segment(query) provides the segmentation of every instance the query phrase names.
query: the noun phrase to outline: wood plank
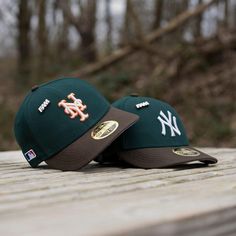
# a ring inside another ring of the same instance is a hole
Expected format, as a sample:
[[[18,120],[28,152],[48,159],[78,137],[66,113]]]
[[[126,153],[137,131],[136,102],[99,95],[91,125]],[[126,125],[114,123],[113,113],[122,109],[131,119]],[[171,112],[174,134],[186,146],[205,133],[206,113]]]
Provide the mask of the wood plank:
[[[155,225],[151,225],[147,227],[135,230],[127,233],[130,236],[153,235],[165,235],[172,236],[176,235],[187,236],[189,235],[194,236],[204,235],[207,236],[220,236],[225,235],[232,236],[236,234],[236,207],[231,207],[226,209],[215,211],[209,213],[191,217],[187,219],[184,219],[170,222],[166,224]]]
[[[40,169],[29,168],[19,152],[4,152],[0,153],[0,235],[63,235],[68,232],[72,235],[87,235],[134,234],[143,235],[142,233],[149,232],[150,234],[163,233],[163,235],[187,235],[191,230],[195,231],[199,224],[206,224],[202,229],[203,235],[211,235],[214,225],[219,225],[219,232],[228,233],[234,229],[234,225],[231,221],[235,219],[236,209],[236,149],[222,149],[208,148],[202,150],[218,158],[219,162],[216,166],[208,167],[200,167],[197,163],[190,166],[183,165],[178,168],[155,169],[147,170],[132,168],[102,167],[95,163],[92,163],[81,171],[73,172],[64,172],[47,169],[44,164]],[[222,215],[224,223],[227,227],[222,226],[217,215]],[[17,231],[11,227],[13,223],[17,225]],[[168,232],[168,228],[173,229]]]

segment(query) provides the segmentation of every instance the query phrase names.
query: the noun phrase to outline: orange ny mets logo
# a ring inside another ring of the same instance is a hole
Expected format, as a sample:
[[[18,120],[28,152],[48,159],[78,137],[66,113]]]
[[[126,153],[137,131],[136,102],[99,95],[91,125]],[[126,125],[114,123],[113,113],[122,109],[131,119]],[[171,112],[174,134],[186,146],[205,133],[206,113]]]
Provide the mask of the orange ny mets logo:
[[[63,107],[64,108],[64,112],[69,115],[71,119],[73,119],[78,116],[80,116],[80,121],[84,121],[90,116],[87,114],[82,112],[87,108],[87,106],[82,104],[82,100],[76,98],[74,93],[70,93],[67,97],[73,101],[73,103],[70,103],[65,100],[61,100],[58,104],[59,107]]]

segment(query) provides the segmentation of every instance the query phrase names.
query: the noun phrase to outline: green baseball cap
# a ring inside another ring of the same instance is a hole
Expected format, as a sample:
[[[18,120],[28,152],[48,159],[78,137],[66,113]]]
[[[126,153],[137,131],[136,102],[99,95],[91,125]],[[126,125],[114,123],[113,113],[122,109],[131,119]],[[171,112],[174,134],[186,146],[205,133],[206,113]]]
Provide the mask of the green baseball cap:
[[[189,142],[182,122],[176,111],[168,104],[164,102],[148,97],[128,96],[114,102],[112,106],[137,115],[140,117],[139,121],[123,133],[118,140],[113,143],[103,154],[97,158],[98,162],[118,162],[123,161],[137,167],[146,168],[157,168],[166,167],[189,162],[198,161],[208,164],[213,164],[217,162],[217,159],[206,154],[189,146]]]
[[[24,100],[16,116],[15,121],[14,130],[16,139],[27,161],[32,167],[36,167],[44,160],[51,168],[63,170],[77,170],[84,166],[92,160],[117,138],[122,132],[128,128],[138,120],[138,116],[118,109],[110,106],[108,102],[96,89],[86,82],[80,79],[74,78],[63,78],[33,87]]]

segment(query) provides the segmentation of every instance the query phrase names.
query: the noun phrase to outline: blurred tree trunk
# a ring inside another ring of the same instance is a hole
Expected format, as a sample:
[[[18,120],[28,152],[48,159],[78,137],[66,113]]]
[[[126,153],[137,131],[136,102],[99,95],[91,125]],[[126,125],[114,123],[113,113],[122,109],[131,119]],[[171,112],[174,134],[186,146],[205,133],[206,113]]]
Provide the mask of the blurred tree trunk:
[[[17,41],[18,47],[18,68],[19,74],[22,80],[22,84],[29,81],[28,80],[30,70],[30,24],[31,14],[28,3],[28,0],[19,0],[17,20],[18,24],[18,37]]]
[[[105,3],[105,17],[107,29],[106,42],[107,46],[106,44],[106,50],[108,54],[111,52],[112,48],[112,23],[111,6],[111,0],[106,0]]]
[[[202,35],[201,31],[201,27],[203,15],[201,13],[200,15],[196,17],[196,23],[194,33],[194,37],[197,38],[201,37]],[[198,4],[202,4],[203,2],[203,0],[198,0]]]
[[[143,40],[144,41],[146,45],[151,44],[158,40],[162,38],[166,35],[172,33],[178,29],[178,28],[187,23],[187,22],[203,12],[217,1],[218,0],[209,0],[209,1],[201,5],[197,6],[193,9],[188,10],[182,13],[162,27],[146,35]],[[79,70],[79,72],[77,71],[72,72],[72,74],[77,76],[80,75],[87,75],[92,74],[98,72],[107,67],[121,60],[129,55],[135,51],[139,50],[142,46],[134,47],[136,46],[131,44],[124,47],[115,51],[110,55],[102,59],[96,63],[95,63],[88,65],[82,69]]]
[[[162,0],[155,0],[155,11],[153,27],[151,28],[155,29],[159,28],[161,26],[161,22],[162,18],[164,1]]]
[[[69,49],[69,23],[63,12],[63,23],[61,31],[58,38],[57,46],[57,50],[60,51],[59,59],[60,59],[63,64],[66,60],[67,62],[67,53]]]
[[[121,40],[121,45],[127,45],[130,40],[131,36],[131,32],[130,11],[130,0],[126,0],[126,5],[124,17],[123,30]]]
[[[59,65],[63,65],[64,67],[67,63],[68,65],[68,55],[71,60],[71,55],[69,51],[69,27],[70,25],[67,17],[66,16],[64,11],[62,11],[62,23],[59,28],[57,37],[53,43],[52,47],[50,47],[51,55],[54,61],[56,61]],[[57,24],[56,18],[57,12],[58,10],[62,10],[60,8],[60,4],[58,0],[54,0],[52,7],[53,23],[53,24]]]
[[[224,11],[224,25],[227,29],[229,25],[229,1],[227,0],[225,0]]]
[[[47,45],[48,43],[47,37],[46,20],[45,21],[46,15],[46,0],[38,0],[38,22],[37,35],[37,39],[39,48],[38,67],[39,68],[41,73],[44,73],[44,66],[46,62],[48,49]]]
[[[126,8],[124,17],[123,30],[121,42],[122,45],[126,45],[130,43],[131,42],[139,41],[142,40],[143,36],[143,32],[142,25],[138,16],[136,13],[134,3],[132,0],[126,0]]]
[[[232,13],[233,11],[233,17],[232,24],[234,29],[236,29],[236,4],[233,8]]]
[[[180,1],[175,1],[175,8],[174,6],[175,12],[175,17],[184,12],[188,10],[189,0],[182,0]],[[183,38],[186,28],[186,27],[185,23],[184,25],[180,26],[178,30],[176,31],[176,35],[175,42],[177,38],[177,41],[181,42]]]
[[[86,60],[86,61],[91,62],[97,61],[96,60],[96,39],[95,35],[96,15],[96,0],[87,0],[83,7],[81,14],[81,28],[80,32],[81,38],[81,44],[80,49],[81,53]]]
[[[79,4],[80,12],[79,16],[75,16],[71,10],[71,6],[70,1],[68,1],[60,0],[60,6],[64,12],[64,16],[67,18],[69,23],[75,27],[81,38],[81,43],[79,49],[80,49],[80,53],[85,61],[90,62],[92,62],[96,60],[97,53],[96,52],[96,39],[95,35],[96,17],[96,0],[79,1]]]

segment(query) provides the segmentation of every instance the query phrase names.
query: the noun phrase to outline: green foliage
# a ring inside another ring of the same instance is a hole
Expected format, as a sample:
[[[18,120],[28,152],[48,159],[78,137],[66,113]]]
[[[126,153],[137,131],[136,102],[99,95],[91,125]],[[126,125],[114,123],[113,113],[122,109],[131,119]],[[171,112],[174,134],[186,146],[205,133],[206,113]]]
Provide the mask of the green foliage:
[[[131,73],[123,72],[119,72],[121,73],[115,74],[109,73],[103,74],[97,77],[96,80],[96,85],[99,89],[104,95],[108,100],[112,101],[116,98],[115,94],[125,88],[128,88],[132,82],[131,77]]]
[[[222,143],[223,142],[229,141],[233,138],[235,134],[233,130],[231,129],[229,120],[230,116],[225,116],[226,112],[225,111],[229,109],[227,106],[222,107],[222,109],[219,109],[219,105],[211,104],[202,107],[204,112],[203,115],[195,116],[194,119],[194,130],[192,139],[194,143],[203,142],[205,139],[205,143],[209,143],[208,145],[216,146]],[[231,110],[230,112],[232,113],[235,111]],[[230,103],[229,106],[231,106]]]

